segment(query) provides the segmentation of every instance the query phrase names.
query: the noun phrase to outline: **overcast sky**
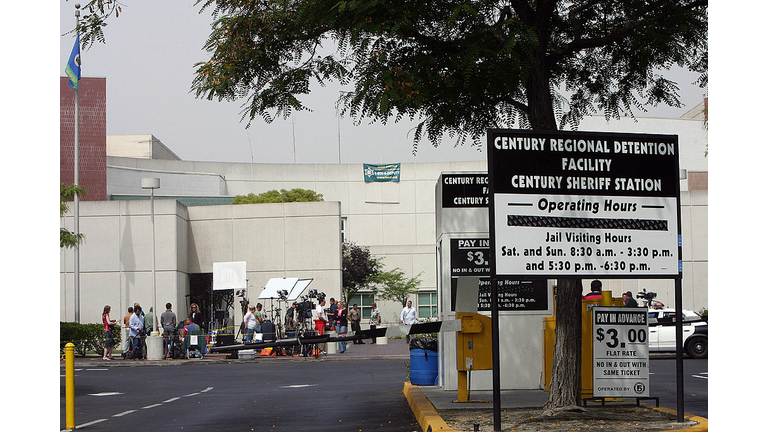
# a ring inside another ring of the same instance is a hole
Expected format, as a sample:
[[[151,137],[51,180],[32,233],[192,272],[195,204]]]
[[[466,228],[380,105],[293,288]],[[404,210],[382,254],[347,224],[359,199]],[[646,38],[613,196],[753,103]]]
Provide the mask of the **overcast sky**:
[[[125,0],[121,17],[111,20],[105,30],[106,44],[96,44],[81,53],[83,77],[107,77],[107,134],[152,134],[184,160],[284,163],[337,163],[362,163],[419,162],[485,159],[487,155],[468,145],[456,149],[449,139],[437,149],[423,141],[416,156],[412,156],[412,125],[406,122],[355,126],[350,118],[338,119],[334,105],[340,87],[332,85],[325,87],[316,86],[307,100],[313,111],[296,113],[291,120],[279,119],[270,124],[257,117],[247,131],[240,115],[242,101],[222,102],[197,99],[190,92],[195,63],[209,60],[207,54],[202,48],[210,32],[212,18],[209,10],[201,14],[192,0],[157,1],[149,0]],[[696,79],[696,74],[679,74],[683,108],[660,107],[642,116],[678,117],[702,101],[704,91],[691,83]],[[74,1],[60,0],[60,25],[62,34],[75,25]],[[60,38],[61,76],[73,46],[74,36],[68,35]]]

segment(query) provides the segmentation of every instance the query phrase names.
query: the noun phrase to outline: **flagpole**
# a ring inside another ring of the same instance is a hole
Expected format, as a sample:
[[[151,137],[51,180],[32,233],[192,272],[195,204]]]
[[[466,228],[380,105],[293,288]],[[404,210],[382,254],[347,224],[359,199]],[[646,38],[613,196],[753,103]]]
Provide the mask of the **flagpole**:
[[[75,136],[74,143],[74,185],[79,187],[79,82],[75,89],[75,102],[74,109],[75,123],[74,132]],[[80,271],[79,242],[75,244],[74,271],[74,302],[75,322],[80,323]],[[79,236],[79,193],[74,193],[74,231],[76,240]],[[80,4],[75,4],[76,12],[75,10],[77,39],[79,42],[79,32]]]

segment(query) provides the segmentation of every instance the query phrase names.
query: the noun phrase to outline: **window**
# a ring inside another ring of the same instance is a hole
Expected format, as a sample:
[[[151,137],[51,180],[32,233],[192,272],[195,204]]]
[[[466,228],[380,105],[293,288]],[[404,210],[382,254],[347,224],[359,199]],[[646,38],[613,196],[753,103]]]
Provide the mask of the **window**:
[[[437,316],[437,295],[436,291],[434,292],[420,292],[418,295],[418,318],[432,318]]]
[[[361,324],[366,323],[366,320],[370,319],[371,313],[371,304],[374,300],[374,297],[372,293],[357,293],[348,299],[348,307],[350,308],[356,303],[361,311],[362,320],[361,318]]]

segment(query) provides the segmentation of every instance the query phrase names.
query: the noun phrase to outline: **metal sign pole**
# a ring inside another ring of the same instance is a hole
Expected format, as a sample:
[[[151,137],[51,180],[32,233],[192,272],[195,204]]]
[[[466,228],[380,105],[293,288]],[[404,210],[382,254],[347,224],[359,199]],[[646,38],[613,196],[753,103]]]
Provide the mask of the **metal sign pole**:
[[[681,278],[675,278],[675,320],[676,342],[676,370],[677,404],[677,422],[684,422],[684,374],[683,351],[682,343],[683,339],[682,288],[682,282]]]

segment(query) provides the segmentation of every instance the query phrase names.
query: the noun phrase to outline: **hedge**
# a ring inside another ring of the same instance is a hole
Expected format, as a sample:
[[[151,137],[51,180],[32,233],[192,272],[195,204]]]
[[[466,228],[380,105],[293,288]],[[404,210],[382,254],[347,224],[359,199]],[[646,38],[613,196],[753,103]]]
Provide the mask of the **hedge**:
[[[66,344],[72,342],[75,347],[75,353],[83,357],[85,356],[87,351],[93,351],[100,355],[103,354],[104,345],[105,343],[102,324],[82,324],[71,322],[60,322],[60,350],[63,350]],[[115,346],[120,346],[121,338],[120,325],[114,325],[113,335]]]

